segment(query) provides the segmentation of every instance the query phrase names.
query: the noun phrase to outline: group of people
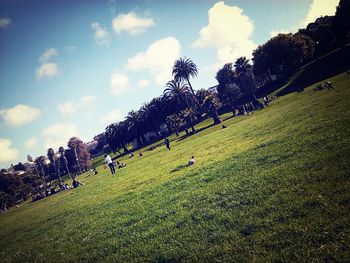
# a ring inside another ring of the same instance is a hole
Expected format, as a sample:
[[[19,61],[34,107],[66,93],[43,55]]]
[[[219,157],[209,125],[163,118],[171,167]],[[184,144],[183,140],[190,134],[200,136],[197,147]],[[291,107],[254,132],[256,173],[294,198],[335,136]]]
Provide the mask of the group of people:
[[[114,162],[113,161],[109,155],[105,154],[104,155],[104,161],[109,167],[112,175],[116,174],[116,172],[115,167],[122,168],[126,166],[127,165],[118,161]],[[164,144],[169,151],[171,150],[170,146],[170,142],[168,138],[165,138],[164,140]],[[188,162],[187,165],[188,166],[195,164],[195,160],[193,155]],[[129,155],[129,158],[135,157],[132,151]],[[139,157],[142,157],[143,155],[142,151],[139,151]],[[153,150],[156,148],[153,146],[149,149]],[[226,129],[226,126],[225,127]]]
[[[63,183],[62,182],[55,186],[49,185],[50,186],[45,186],[44,189],[36,193],[32,198],[32,202],[42,199],[55,194],[59,192],[72,189],[77,187],[80,185],[85,185],[82,182],[75,179],[73,179],[72,186],[69,186],[66,182],[65,184]]]

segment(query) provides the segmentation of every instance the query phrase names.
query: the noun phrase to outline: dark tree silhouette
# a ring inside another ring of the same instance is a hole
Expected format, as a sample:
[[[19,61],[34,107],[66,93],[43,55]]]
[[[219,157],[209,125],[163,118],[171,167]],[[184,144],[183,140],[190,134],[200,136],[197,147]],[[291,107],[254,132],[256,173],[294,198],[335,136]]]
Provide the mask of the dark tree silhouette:
[[[186,81],[190,89],[193,96],[195,96],[195,93],[190,82],[190,77],[196,77],[198,73],[197,67],[195,63],[191,60],[188,58],[184,57],[177,60],[174,65],[172,73],[176,81],[180,81],[182,80]]]

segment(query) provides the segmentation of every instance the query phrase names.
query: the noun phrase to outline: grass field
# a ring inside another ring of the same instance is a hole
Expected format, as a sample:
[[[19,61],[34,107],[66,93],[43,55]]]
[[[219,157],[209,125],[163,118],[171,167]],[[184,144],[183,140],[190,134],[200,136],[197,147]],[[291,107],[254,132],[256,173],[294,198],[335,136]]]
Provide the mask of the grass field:
[[[98,176],[83,175],[79,177],[86,185],[73,190],[63,192],[34,203],[27,203],[0,216],[0,262],[176,262],[180,261],[201,262],[350,262],[350,76],[345,73],[332,78],[336,91],[313,91],[311,86],[303,92],[290,94],[273,101],[270,106],[249,116],[230,118],[230,114],[221,116],[228,128],[224,129],[219,126],[208,127],[213,120],[202,121],[196,128],[203,131],[189,137],[171,137],[171,152],[163,146],[151,151],[143,151],[145,156],[122,160],[128,165],[115,176],[111,176],[108,170],[100,166]],[[197,163],[189,168],[185,166],[191,155],[195,155]]]

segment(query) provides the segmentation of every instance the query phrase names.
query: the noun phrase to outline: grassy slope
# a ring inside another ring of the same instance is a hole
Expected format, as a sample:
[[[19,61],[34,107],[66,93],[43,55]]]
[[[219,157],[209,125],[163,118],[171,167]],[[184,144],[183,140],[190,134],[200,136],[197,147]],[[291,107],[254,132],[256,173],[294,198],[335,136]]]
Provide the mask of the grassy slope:
[[[70,261],[94,262],[99,261],[164,262],[185,261],[228,261],[249,262],[254,261],[291,262],[350,261],[350,182],[349,178],[350,164],[350,104],[350,76],[343,74],[332,78],[337,91],[314,92],[309,89],[299,94],[294,93],[274,101],[271,106],[250,116],[232,118],[225,121],[226,129],[214,126],[183,140],[173,137],[170,153],[162,146],[151,152],[147,151],[142,158],[136,157],[124,160],[129,166],[119,171],[117,176],[110,176],[107,169],[99,168],[99,175],[91,177],[80,177],[87,185],[20,207],[0,216],[0,257],[2,262],[25,261],[49,262]],[[183,166],[192,154],[196,155],[197,164],[191,167]],[[199,124],[203,127],[210,124],[209,120]]]
[[[272,95],[282,96],[289,93],[294,92],[299,89],[301,90],[308,86],[313,84],[313,83],[321,81],[326,78],[329,78],[350,69],[350,43],[342,47],[332,51],[317,59],[301,67],[299,71],[292,76],[286,84],[271,94]]]

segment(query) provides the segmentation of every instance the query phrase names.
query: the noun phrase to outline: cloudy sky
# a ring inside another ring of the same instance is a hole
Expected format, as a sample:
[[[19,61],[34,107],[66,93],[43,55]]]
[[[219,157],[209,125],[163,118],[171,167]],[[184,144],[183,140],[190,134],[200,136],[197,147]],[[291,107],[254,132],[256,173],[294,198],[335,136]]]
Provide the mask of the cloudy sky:
[[[171,80],[171,68],[177,58],[185,56],[191,58],[198,66],[199,76],[192,81],[195,89],[205,88],[216,85],[215,76],[216,70],[225,63],[234,61],[239,56],[251,56],[252,50],[280,32],[293,32],[322,15],[334,15],[338,0],[245,0],[213,1],[209,0],[171,1],[142,0],[136,1],[69,1],[0,1],[0,167],[6,167],[10,164],[25,160],[28,153],[34,157],[45,154],[49,147],[65,146],[70,137],[77,136],[86,141],[91,141],[94,135],[101,133],[109,123],[122,120],[130,110],[137,109],[145,102],[161,94],[167,81]]]

